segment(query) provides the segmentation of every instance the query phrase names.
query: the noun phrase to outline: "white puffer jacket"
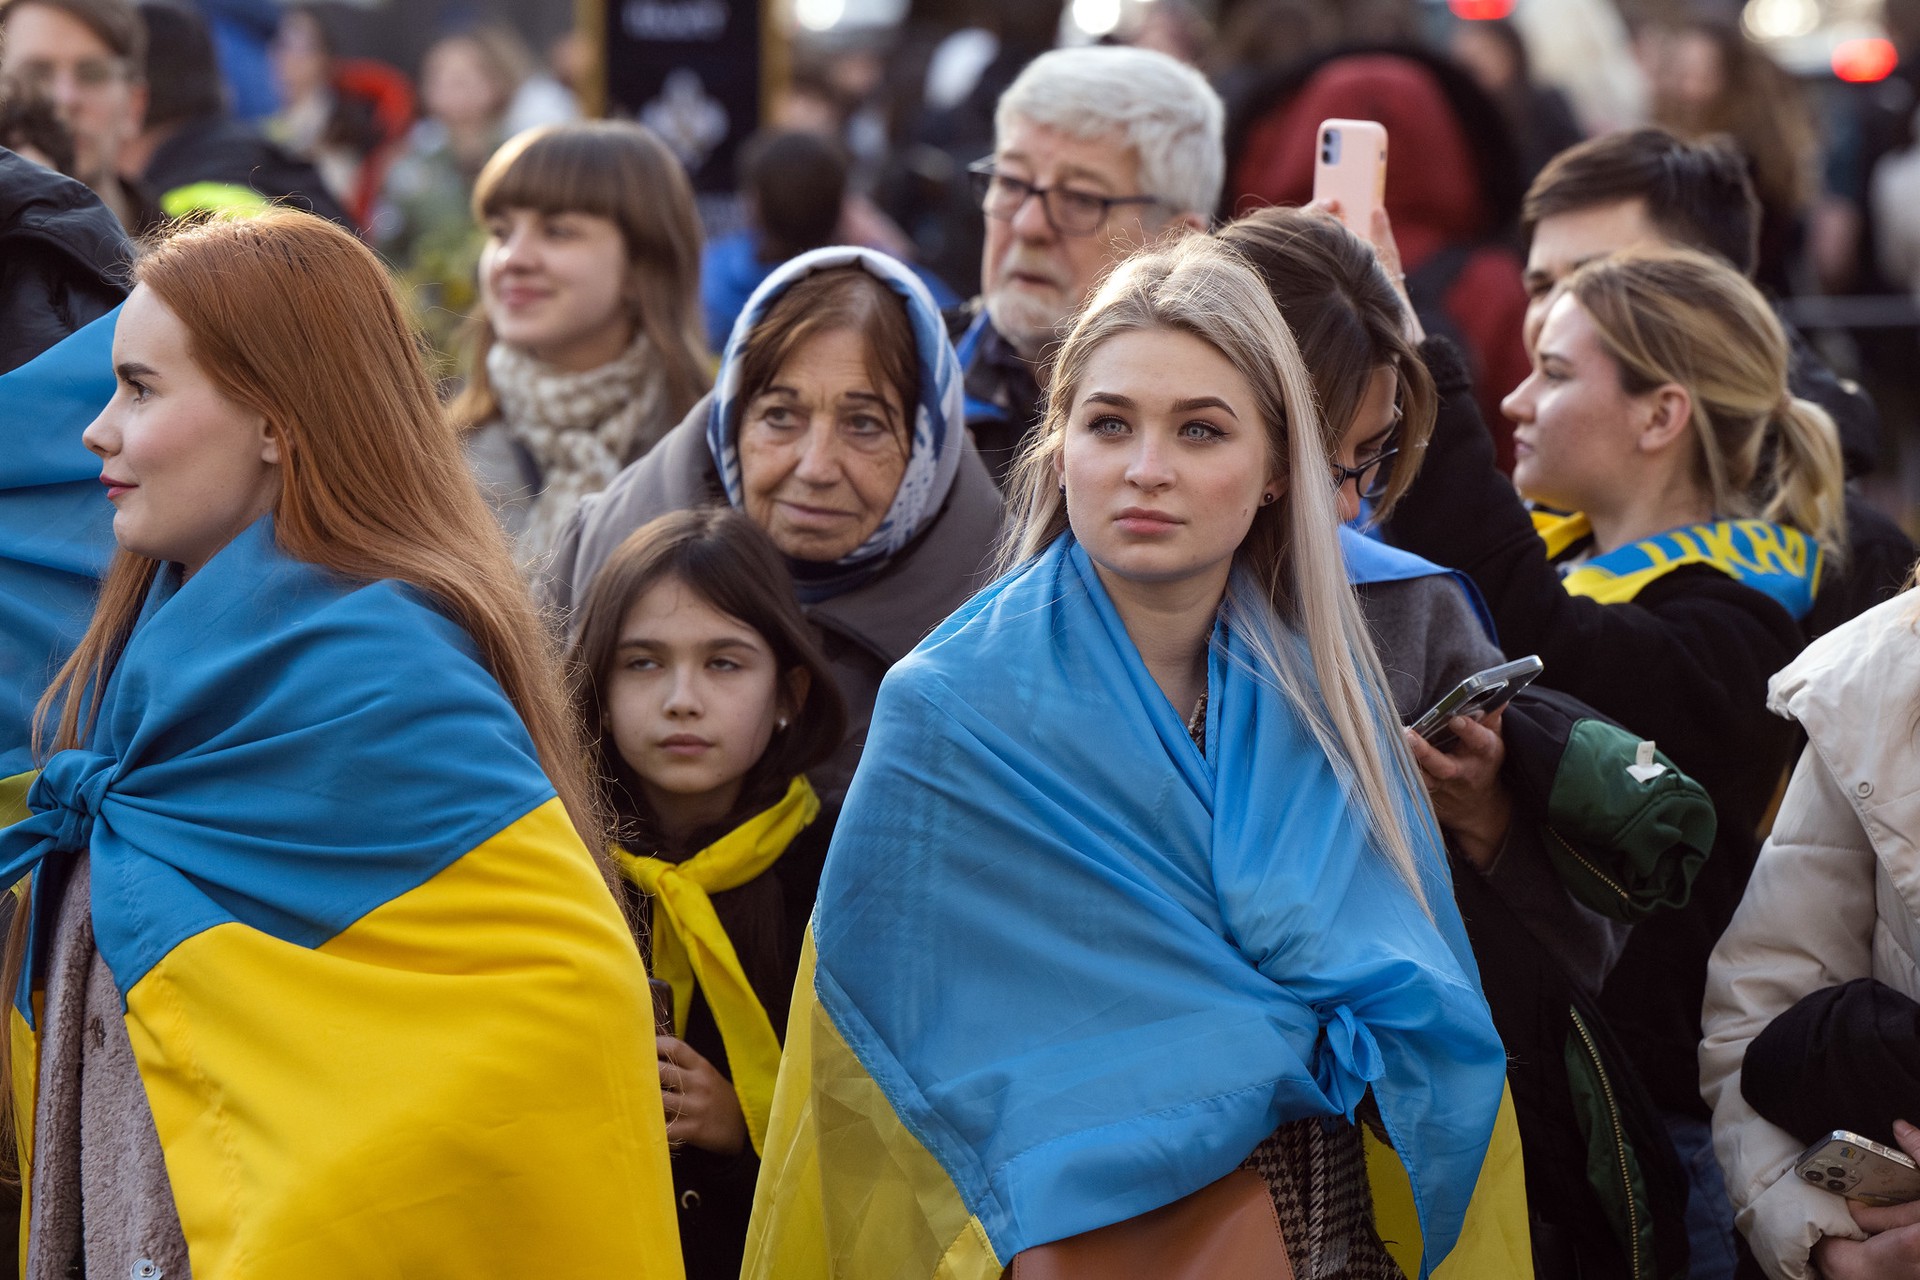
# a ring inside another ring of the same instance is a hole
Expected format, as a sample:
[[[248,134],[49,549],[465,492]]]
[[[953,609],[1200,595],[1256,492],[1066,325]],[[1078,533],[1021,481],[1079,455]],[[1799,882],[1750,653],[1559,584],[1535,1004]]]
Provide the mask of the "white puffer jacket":
[[[1703,1019],[1705,1038],[1700,1051],[1703,1095],[1714,1110],[1714,1146],[1743,1230],[1760,1264],[1776,1280],[1813,1276],[1808,1252],[1824,1234],[1863,1239],[1842,1198],[1796,1179],[1791,1167],[1803,1144],[1757,1115],[1741,1096],[1741,1067],[1748,1044],[1776,1017],[1811,992],[1868,976],[1920,1000],[1920,749],[1920,595],[1905,595],[1883,604],[1817,641],[1771,682],[1769,706],[1802,725],[1811,740],[1793,775],[1771,837],[1762,851],[1740,907],[1712,956]]]

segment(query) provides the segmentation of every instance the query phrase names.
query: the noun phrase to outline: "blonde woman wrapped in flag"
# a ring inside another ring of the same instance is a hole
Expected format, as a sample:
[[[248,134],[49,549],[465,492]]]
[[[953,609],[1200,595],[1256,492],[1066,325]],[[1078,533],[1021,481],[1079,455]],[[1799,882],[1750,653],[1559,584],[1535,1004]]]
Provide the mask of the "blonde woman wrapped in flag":
[[[1498,1041],[1449,886],[1445,857],[1344,574],[1310,385],[1293,341],[1259,279],[1225,246],[1197,238],[1128,259],[1103,284],[1060,347],[1046,421],[1017,470],[1005,572],[889,673],[826,866],[767,1135],[744,1276],[993,1280],[1021,1251],[1145,1214],[1231,1173],[1270,1135],[1314,1128],[1354,1209],[1314,1228],[1339,1234],[1351,1277],[1399,1275],[1374,1224],[1357,1116],[1375,1107],[1419,1219],[1412,1269],[1422,1276],[1530,1277],[1522,1173]]]
[[[274,212],[182,230],[145,253],[113,338],[116,394],[87,431],[120,545],[89,628],[44,700],[29,815],[0,832],[0,876],[30,877],[24,926],[12,930],[11,1108],[25,1193],[22,1274],[167,1277],[513,1275],[677,1277],[680,1271],[645,970],[590,848],[600,848],[574,731],[539,624],[437,405],[401,308],[376,258],[346,232],[305,214]]]

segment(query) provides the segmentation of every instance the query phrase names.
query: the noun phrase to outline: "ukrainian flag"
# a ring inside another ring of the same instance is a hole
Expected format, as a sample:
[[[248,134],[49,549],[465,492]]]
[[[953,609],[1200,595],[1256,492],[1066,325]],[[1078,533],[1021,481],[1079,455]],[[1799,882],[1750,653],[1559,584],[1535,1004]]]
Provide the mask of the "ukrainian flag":
[[[352,583],[279,552],[267,517],[182,583],[178,566],[164,566],[105,691],[88,745],[51,756],[29,792],[33,816],[0,832],[0,878],[34,874],[33,955],[45,955],[51,905],[77,854],[89,855],[96,944],[124,998],[126,1026],[156,1125],[195,1276],[202,1279],[465,1276],[679,1277],[681,1269],[646,974],[616,904],[543,773],[525,728],[465,632],[419,592],[392,582]],[[33,1117],[40,990],[29,968],[13,1008],[16,1116]],[[22,1124],[22,1156],[30,1187],[33,1133]]]
[[[1019,1251],[1148,1212],[1224,1176],[1285,1119],[1354,1114],[1370,1091],[1402,1170],[1380,1206],[1413,1274],[1495,1280],[1530,1276],[1523,1179],[1504,1066],[1434,832],[1416,833],[1423,903],[1380,852],[1339,771],[1293,699],[1267,677],[1230,609],[1210,654],[1203,750],[1148,673],[1084,552],[1067,535],[1027,567],[976,596],[885,678],[862,762],[837,826],[791,1012],[742,1275],[759,1280],[994,1280]]]
[[[0,518],[0,822],[19,816],[31,763],[30,722],[35,703],[86,627],[99,583],[113,551],[112,508],[101,499],[100,462],[81,443],[82,433],[114,393],[111,346],[118,309],[0,377]]]

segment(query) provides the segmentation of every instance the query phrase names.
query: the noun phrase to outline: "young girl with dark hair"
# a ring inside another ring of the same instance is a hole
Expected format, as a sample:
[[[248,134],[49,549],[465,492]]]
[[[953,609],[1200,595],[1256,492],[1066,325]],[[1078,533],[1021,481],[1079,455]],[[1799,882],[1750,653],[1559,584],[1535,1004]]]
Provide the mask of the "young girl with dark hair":
[[[846,731],[846,707],[798,605],[777,549],[749,518],[729,507],[702,507],[662,516],[636,531],[611,557],[587,598],[572,658],[573,687],[617,840],[614,856],[640,921],[654,972],[672,987],[672,1034],[658,1038],[659,1072],[667,1114],[687,1271],[694,1278],[737,1276],[800,949],[834,823],[804,775],[835,752]]]

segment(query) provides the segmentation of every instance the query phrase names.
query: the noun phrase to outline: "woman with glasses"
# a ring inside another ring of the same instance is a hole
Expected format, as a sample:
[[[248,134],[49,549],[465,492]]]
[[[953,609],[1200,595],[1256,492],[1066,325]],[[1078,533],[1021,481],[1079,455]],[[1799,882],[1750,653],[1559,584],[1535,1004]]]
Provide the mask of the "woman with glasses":
[[[1637,759],[1639,742],[1572,697],[1527,691],[1483,722],[1455,718],[1456,743],[1443,752],[1407,731],[1451,853],[1452,881],[1497,1027],[1518,1066],[1510,1077],[1526,1163],[1537,1275],[1627,1274],[1636,1258],[1666,1255],[1683,1234],[1677,1211],[1644,1230],[1621,1230],[1605,1207],[1622,1149],[1630,1152],[1646,1188],[1667,1187],[1669,1202],[1683,1201],[1684,1176],[1649,1106],[1635,1097],[1621,1113],[1620,1149],[1612,1126],[1580,1128],[1577,1072],[1539,1069],[1573,1059],[1616,1077],[1631,1072],[1592,1003],[1627,937],[1628,922],[1658,907],[1695,872],[1711,838],[1711,808],[1701,787],[1669,767],[1660,788],[1607,791],[1590,780],[1619,774]],[[1400,715],[1411,722],[1467,675],[1504,661],[1476,587],[1464,576],[1379,540],[1373,532],[1415,484],[1431,435],[1457,428],[1487,437],[1470,395],[1459,389],[1459,356],[1443,337],[1423,338],[1398,282],[1391,231],[1381,213],[1372,247],[1320,209],[1264,209],[1220,231],[1260,273],[1296,334],[1326,418],[1324,438],[1338,499],[1346,564]],[[1284,1129],[1252,1157],[1262,1172],[1318,1167],[1310,1152],[1283,1145]],[[1603,885],[1566,872],[1562,860],[1573,846],[1606,877]],[[1666,833],[1647,843],[1619,835],[1658,827]],[[1454,501],[1454,520],[1471,513],[1473,502]],[[1306,1182],[1305,1203],[1326,1191]]]
[[[1369,245],[1317,210],[1273,208],[1247,216],[1218,233],[1257,269],[1297,338],[1323,412],[1323,438],[1340,516],[1347,567],[1381,656],[1397,709],[1404,720],[1413,720],[1462,678],[1503,661],[1475,592],[1462,576],[1385,546],[1358,527],[1381,521],[1412,483],[1439,407],[1417,320]],[[1497,713],[1485,724],[1462,722],[1454,755],[1448,757],[1415,739],[1411,744],[1456,849],[1482,869],[1493,864],[1504,838],[1511,806],[1497,775],[1503,754]]]

